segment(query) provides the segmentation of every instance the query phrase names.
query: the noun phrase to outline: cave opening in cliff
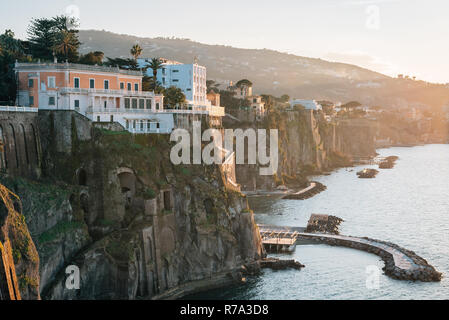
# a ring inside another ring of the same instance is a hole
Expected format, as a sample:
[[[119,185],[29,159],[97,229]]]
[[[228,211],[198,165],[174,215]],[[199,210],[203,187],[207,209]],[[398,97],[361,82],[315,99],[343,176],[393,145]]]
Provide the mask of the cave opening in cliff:
[[[81,186],[87,186],[87,175],[86,170],[82,169],[79,169],[78,174],[78,184]]]
[[[164,191],[163,193],[164,209],[167,210],[171,210],[171,191]]]

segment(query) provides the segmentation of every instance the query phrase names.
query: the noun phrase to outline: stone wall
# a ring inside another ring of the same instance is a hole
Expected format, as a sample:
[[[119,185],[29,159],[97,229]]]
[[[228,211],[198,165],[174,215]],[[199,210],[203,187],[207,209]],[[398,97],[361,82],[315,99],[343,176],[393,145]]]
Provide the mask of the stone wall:
[[[6,112],[2,111],[0,114],[0,139],[3,143],[4,147],[2,153],[0,150],[0,169],[5,172],[11,175],[28,177],[33,178],[39,178],[41,174],[41,149],[37,113],[27,112]]]

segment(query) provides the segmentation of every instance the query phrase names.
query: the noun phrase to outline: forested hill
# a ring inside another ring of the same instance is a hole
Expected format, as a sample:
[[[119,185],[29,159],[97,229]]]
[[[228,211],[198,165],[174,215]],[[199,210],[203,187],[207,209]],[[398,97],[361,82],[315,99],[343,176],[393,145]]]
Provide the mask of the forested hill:
[[[446,86],[429,84],[422,81],[395,79],[354,65],[330,62],[319,59],[302,57],[270,50],[241,49],[228,46],[214,45],[208,45],[184,39],[152,38],[142,38],[126,35],[121,35],[105,31],[83,30],[79,33],[82,44],[80,51],[84,53],[97,50],[103,51],[107,57],[128,57],[130,48],[137,42],[143,49],[142,58],[163,57],[190,64],[197,57],[200,63],[208,68],[208,78],[220,82],[231,80],[235,81],[244,78],[250,79],[254,84],[256,93],[261,93],[277,95],[288,94],[292,97],[346,102],[350,100],[358,100],[364,104],[397,107],[428,105],[438,106],[449,104],[449,90]]]

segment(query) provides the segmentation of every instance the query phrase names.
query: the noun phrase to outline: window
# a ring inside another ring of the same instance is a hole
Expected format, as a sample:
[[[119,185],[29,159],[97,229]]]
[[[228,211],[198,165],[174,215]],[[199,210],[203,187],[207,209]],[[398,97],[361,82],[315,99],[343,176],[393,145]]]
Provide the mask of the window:
[[[80,100],[74,100],[74,106],[77,110],[80,106]]]
[[[104,109],[108,108],[107,107],[107,101],[104,101]]]
[[[140,121],[140,130],[143,131],[144,127],[144,122],[142,121]]]
[[[55,88],[56,86],[55,81],[55,77],[48,77],[48,84],[47,82],[48,88]]]
[[[55,104],[55,97],[49,97],[49,104],[48,102],[49,106],[54,106]]]
[[[145,100],[144,99],[140,99],[139,102],[139,109],[145,109]]]
[[[113,123],[114,121],[114,117],[112,114],[110,117],[110,122]]]
[[[131,91],[132,87],[131,83],[128,83],[127,86],[127,90],[130,91]]]
[[[162,74],[165,75],[166,73],[166,69],[164,68],[162,68]]]
[[[125,89],[125,85],[122,81],[120,84],[120,89],[123,90]]]
[[[80,88],[80,78],[74,78],[74,88]]]
[[[179,71],[180,70],[175,70],[177,69],[171,71],[174,73],[178,73]]]
[[[29,96],[29,102],[30,106],[34,106],[34,96]]]
[[[137,109],[137,99],[132,99],[132,107],[133,109]]]
[[[173,79],[173,82],[179,82],[179,80],[177,79]]]
[[[95,89],[95,79],[90,79],[90,89]]]
[[[101,122],[101,120],[100,116],[97,116],[97,122]]]
[[[156,110],[159,110],[159,103],[156,103]]]
[[[129,98],[125,98],[124,103],[125,101],[125,108],[128,109],[130,108],[130,99]]]
[[[191,88],[188,88],[185,90],[190,92],[191,90]]]
[[[133,120],[133,129],[136,129],[136,120]]]
[[[28,86],[29,88],[33,88],[34,86],[34,79],[29,79],[28,82]]]
[[[146,100],[146,107],[147,109],[151,109],[152,101],[153,100]]]
[[[126,129],[129,129],[129,120],[126,120]]]
[[[105,80],[104,83],[104,88],[105,90],[109,90],[109,80]]]
[[[135,91],[139,91],[139,85],[137,82],[134,86]]]
[[[164,86],[166,82],[165,78],[162,78],[162,83]]]

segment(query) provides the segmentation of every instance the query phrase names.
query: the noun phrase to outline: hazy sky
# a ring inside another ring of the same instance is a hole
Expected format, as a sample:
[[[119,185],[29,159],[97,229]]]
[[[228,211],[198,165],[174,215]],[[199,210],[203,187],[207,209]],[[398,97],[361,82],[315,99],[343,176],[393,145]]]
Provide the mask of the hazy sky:
[[[246,48],[267,48],[304,56],[317,57],[329,60],[352,63],[390,75],[404,73],[424,80],[449,83],[449,2],[445,0],[259,0],[229,0],[225,1],[205,0],[140,0],[126,1],[104,0],[0,0],[0,31],[11,28],[20,39],[26,37],[26,28],[31,17],[49,17],[57,14],[70,13],[80,17],[81,29],[96,29],[147,37],[170,36],[182,37],[209,44],[222,44]]]

